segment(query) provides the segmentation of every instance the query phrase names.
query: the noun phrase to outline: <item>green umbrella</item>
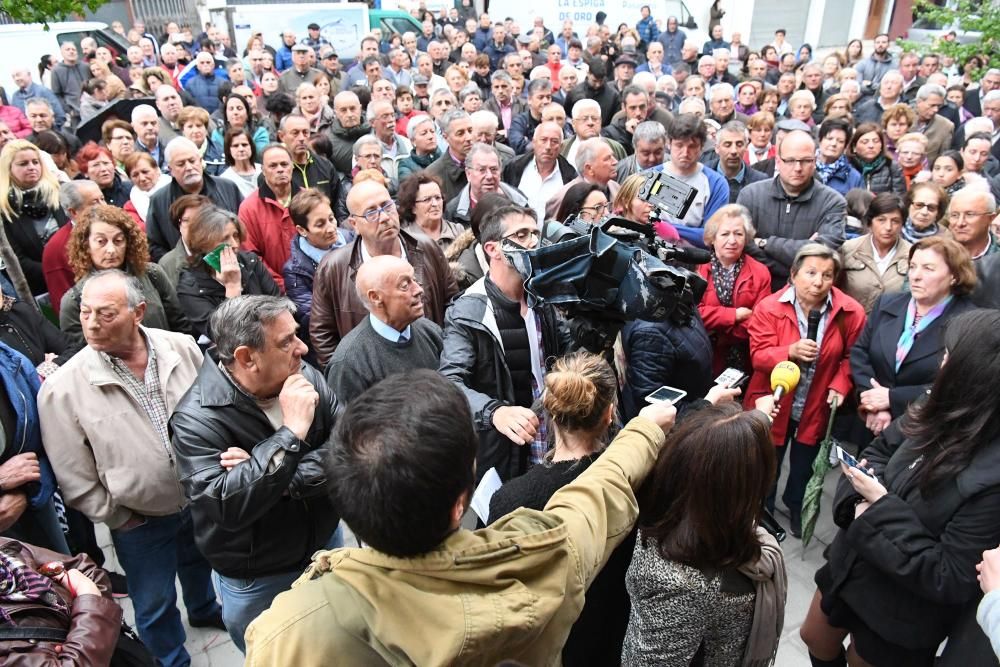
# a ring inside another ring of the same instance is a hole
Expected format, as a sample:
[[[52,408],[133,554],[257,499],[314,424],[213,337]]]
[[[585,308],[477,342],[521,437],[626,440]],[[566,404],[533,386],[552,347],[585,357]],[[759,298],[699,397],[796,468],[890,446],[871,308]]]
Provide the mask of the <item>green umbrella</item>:
[[[829,453],[833,443],[831,434],[838,405],[838,401],[835,398],[831,406],[831,411],[825,437],[818,445],[819,450],[812,465],[813,474],[806,487],[803,499],[801,517],[803,554],[811,539],[819,514],[825,475],[831,467],[829,460]]]

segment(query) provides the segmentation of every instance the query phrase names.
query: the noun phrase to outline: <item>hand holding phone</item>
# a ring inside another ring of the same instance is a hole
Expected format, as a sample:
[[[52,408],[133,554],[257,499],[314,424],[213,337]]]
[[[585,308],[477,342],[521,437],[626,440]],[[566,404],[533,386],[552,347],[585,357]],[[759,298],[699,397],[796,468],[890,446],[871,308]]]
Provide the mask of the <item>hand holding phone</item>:
[[[867,469],[854,457],[840,446],[835,444],[834,446],[834,453],[837,459],[851,468],[859,470],[873,479],[877,480],[877,478],[871,470]]]
[[[687,395],[686,391],[667,386],[663,386],[658,389],[646,397],[646,402],[651,404],[662,403],[667,403],[674,405],[682,398]]]
[[[720,386],[727,388],[734,388],[743,384],[746,380],[748,376],[738,369],[730,367],[726,369],[715,379],[714,384]]]

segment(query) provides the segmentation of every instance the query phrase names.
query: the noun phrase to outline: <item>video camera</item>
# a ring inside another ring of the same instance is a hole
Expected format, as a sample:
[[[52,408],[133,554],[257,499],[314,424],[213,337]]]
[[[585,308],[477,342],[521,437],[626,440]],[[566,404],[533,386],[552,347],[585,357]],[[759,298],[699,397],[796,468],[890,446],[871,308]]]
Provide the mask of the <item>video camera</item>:
[[[529,304],[550,303],[566,310],[584,346],[595,351],[608,348],[626,321],[637,319],[656,321],[667,319],[680,323],[689,321],[707,286],[705,280],[685,266],[707,262],[712,255],[703,249],[678,246],[658,238],[653,224],[665,214],[682,219],[698,193],[696,189],[664,172],[648,173],[638,196],[653,205],[648,225],[617,217],[609,217],[599,227],[577,218],[568,219],[546,235],[548,241],[529,251],[509,242],[503,246],[504,253],[525,280],[524,285]]]

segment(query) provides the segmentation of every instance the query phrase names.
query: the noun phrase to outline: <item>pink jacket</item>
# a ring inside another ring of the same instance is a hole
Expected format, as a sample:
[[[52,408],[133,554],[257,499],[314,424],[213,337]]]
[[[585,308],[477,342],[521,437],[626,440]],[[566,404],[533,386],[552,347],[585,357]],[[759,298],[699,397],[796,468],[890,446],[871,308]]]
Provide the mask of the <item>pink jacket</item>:
[[[32,128],[23,112],[18,108],[11,105],[0,105],[0,122],[4,122],[15,135],[19,138],[24,138],[32,133]]]

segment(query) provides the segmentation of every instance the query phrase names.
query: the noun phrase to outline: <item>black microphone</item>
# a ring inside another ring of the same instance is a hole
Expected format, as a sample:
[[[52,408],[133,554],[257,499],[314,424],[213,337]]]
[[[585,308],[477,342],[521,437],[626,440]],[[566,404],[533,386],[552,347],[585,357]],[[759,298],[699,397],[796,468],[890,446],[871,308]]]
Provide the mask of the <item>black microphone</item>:
[[[699,248],[687,246],[675,246],[670,250],[669,259],[689,264],[703,264],[711,261],[712,255],[710,251]]]
[[[812,309],[808,315],[807,334],[807,338],[815,342],[818,336],[818,328],[822,315],[821,311],[817,309]]]

